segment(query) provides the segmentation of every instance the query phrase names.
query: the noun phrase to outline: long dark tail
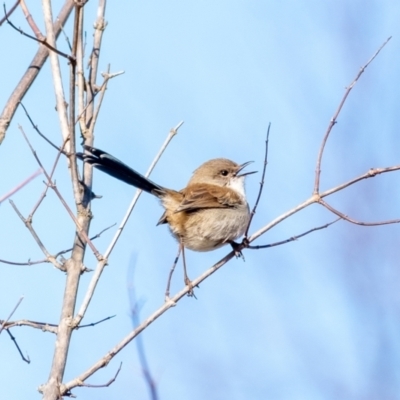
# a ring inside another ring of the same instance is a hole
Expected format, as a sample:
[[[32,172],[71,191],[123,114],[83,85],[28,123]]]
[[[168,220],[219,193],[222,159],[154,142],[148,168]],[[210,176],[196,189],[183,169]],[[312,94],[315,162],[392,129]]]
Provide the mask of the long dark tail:
[[[90,146],[84,145],[85,153],[76,153],[76,156],[80,159],[92,165],[98,169],[128,184],[136,187],[149,193],[159,196],[164,193],[164,189],[139,173],[132,169],[122,162],[108,153],[96,148]]]

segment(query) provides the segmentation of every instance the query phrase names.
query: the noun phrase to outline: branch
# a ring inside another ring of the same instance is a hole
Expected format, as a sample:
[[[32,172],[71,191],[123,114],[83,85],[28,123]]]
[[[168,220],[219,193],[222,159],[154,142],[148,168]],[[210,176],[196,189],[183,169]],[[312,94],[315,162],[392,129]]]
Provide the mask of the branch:
[[[81,236],[82,240],[88,244],[91,249],[93,253],[100,262],[103,258],[91,241],[87,235],[84,229],[80,226],[79,222],[70,208],[59,191],[55,184],[52,180],[51,175],[48,174],[46,170],[43,166],[40,160],[35,151],[31,145],[22,127],[20,125],[19,128],[28,144],[28,145],[36,160],[39,165],[42,169],[46,177],[47,181],[47,185],[52,189],[53,189],[59,199],[76,225],[77,233]],[[61,150],[57,155],[55,165],[56,165],[61,154]]]
[[[0,204],[5,200],[12,196],[14,194],[43,172],[42,169],[38,169],[36,172],[31,175],[26,179],[15,187],[10,191],[0,198]]]
[[[25,226],[26,226],[36,242],[41,250],[45,255],[48,260],[52,263],[54,267],[62,271],[65,271],[65,267],[61,264],[49,253],[36,232],[32,225],[32,220],[28,219],[25,219],[18,209],[14,202],[10,199],[10,203],[14,210],[23,222]]]
[[[4,12],[6,16],[6,20],[9,25],[18,32],[24,36],[29,38],[41,44],[46,47],[51,51],[56,53],[61,56],[67,59],[71,62],[75,62],[74,58],[58,50],[50,44],[48,42],[45,36],[42,35],[39,29],[30,14],[24,2],[24,0],[20,0],[23,11],[28,22],[36,36],[33,36],[24,32],[21,28],[17,28],[8,18],[7,16],[5,4],[3,4]]]
[[[337,219],[331,222],[321,226],[313,228],[303,233],[289,238],[285,240],[265,245],[247,246],[247,248],[252,249],[259,250],[257,249],[262,249],[279,246],[299,239],[300,238],[305,236],[313,232],[324,229],[335,223],[341,219],[342,218],[337,218]]]
[[[264,163],[261,180],[260,185],[260,187],[256,201],[252,210],[248,224],[245,232],[244,237],[247,238],[249,229],[253,218],[256,212],[262,193],[263,190],[265,177],[266,169],[268,162],[268,150],[269,138],[271,123],[269,123],[268,127],[266,140],[265,143],[265,152]]]
[[[21,303],[24,298],[22,295],[14,307],[9,315],[6,320],[3,321],[0,327],[0,334],[6,325],[9,320],[12,316]]]
[[[0,18],[0,26],[5,22],[7,21],[9,17],[10,17],[17,7],[19,5],[20,1],[21,0],[17,0],[15,3],[5,15],[1,20]]]
[[[5,328],[9,330],[11,328],[19,326],[27,326],[33,328],[38,329],[44,332],[48,332],[56,334],[57,332],[58,325],[40,322],[27,320],[20,320],[16,321],[12,321],[8,322],[5,324]]]
[[[144,330],[168,310],[173,307],[192,290],[189,286],[185,286],[183,289],[170,299],[170,301],[166,302],[157,310],[138,326],[133,330],[103,357],[80,375],[68,383],[61,385],[60,390],[61,396],[73,388],[79,386],[78,383],[83,382],[101,368],[107,365],[114,357],[117,354]],[[231,251],[228,255],[215,264],[196,279],[192,280],[192,285],[197,286],[198,285],[214,273],[235,256],[235,252]]]
[[[400,219],[387,220],[385,221],[369,222],[357,221],[340,212],[321,199],[318,202],[330,211],[338,216],[342,219],[347,221],[353,224],[364,226],[376,226],[385,225],[389,224],[400,223]]]
[[[313,195],[308,199],[298,205],[280,216],[276,218],[268,224],[263,227],[253,234],[248,238],[248,242],[250,243],[271,229],[278,224],[292,215],[305,208],[315,203],[320,203],[320,200],[323,198],[340,191],[362,180],[370,178],[380,174],[400,170],[400,165],[391,167],[370,169],[369,171],[364,174],[357,177],[347,182],[327,190],[322,193]],[[392,224],[393,223],[397,223],[397,220],[393,220]],[[244,244],[242,248],[246,247]]]
[[[317,159],[315,177],[314,189],[313,193],[315,194],[319,193],[320,185],[321,163],[324,150],[327,141],[333,127],[337,123],[337,119],[346,101],[348,96],[358,80],[372,61],[374,60],[383,48],[388,42],[391,38],[390,36],[380,47],[365,65],[362,67],[353,81],[347,88],[343,97],[336,111],[329,124],[321,145]]]
[[[6,131],[8,128],[14,115],[19,103],[23,98],[42,68],[49,54],[49,50],[44,47],[40,47],[27,70],[17,85],[7,102],[0,116],[0,144],[1,144],[5,136]],[[73,0],[66,0],[54,24],[54,31],[56,38],[60,34],[62,25],[66,22],[73,8],[74,3]]]
[[[69,123],[67,113],[67,108],[62,81],[61,70],[57,54],[52,50],[49,54],[52,74],[53,78],[53,83],[56,99],[56,104],[57,112],[59,117],[62,136],[65,142],[69,136]],[[43,0],[42,3],[43,13],[46,30],[47,41],[52,47],[56,48],[56,39],[54,27],[52,22],[53,20],[51,2],[50,0]],[[67,150],[69,153],[69,147],[67,143]]]
[[[29,356],[26,358],[23,354],[15,338],[8,329],[6,331],[10,337],[17,349],[23,361],[24,361],[29,364],[30,362]]]

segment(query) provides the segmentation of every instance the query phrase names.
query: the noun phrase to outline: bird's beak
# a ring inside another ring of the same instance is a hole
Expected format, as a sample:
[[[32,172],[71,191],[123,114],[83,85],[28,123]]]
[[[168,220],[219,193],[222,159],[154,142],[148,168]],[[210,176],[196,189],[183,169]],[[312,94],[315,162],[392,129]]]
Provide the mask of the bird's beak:
[[[249,161],[244,163],[239,166],[237,171],[236,173],[236,177],[246,176],[252,174],[253,174],[259,171],[256,171],[246,172],[239,174],[245,167],[252,163],[253,163],[253,161]]]

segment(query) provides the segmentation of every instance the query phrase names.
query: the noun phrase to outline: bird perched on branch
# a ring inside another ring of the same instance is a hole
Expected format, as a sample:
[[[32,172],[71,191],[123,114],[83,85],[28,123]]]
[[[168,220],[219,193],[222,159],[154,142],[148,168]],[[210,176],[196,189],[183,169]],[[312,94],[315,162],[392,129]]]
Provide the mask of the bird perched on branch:
[[[247,227],[250,216],[249,207],[246,199],[244,185],[245,176],[255,172],[241,172],[250,162],[239,164],[224,158],[210,159],[195,170],[186,187],[178,191],[161,186],[153,182],[111,155],[99,149],[85,145],[83,153],[77,153],[77,157],[106,173],[130,185],[134,186],[159,198],[165,210],[157,224],[168,224],[172,235],[178,240],[183,259],[185,284],[189,286],[189,294],[193,294],[191,282],[187,275],[184,253],[184,247],[196,251],[210,251],[227,244],[235,245],[234,240],[243,235]],[[168,282],[167,293],[168,295],[170,282]]]

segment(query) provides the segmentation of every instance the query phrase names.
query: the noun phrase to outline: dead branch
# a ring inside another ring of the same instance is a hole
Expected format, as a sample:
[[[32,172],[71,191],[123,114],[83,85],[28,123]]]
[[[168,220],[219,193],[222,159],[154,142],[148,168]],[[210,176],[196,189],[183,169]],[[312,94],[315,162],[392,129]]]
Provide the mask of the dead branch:
[[[315,177],[314,189],[313,193],[318,195],[320,185],[321,163],[324,150],[326,143],[334,125],[337,123],[337,119],[351,91],[354,86],[366,69],[378,55],[391,38],[390,36],[380,47],[375,53],[360,70],[355,78],[349,86],[347,87],[343,97],[334,115],[331,119],[329,123],[328,127],[321,144],[317,159]]]
[[[19,103],[23,98],[30,87],[41,70],[49,54],[49,50],[44,47],[40,47],[26,72],[19,82],[8,100],[0,116],[0,144],[1,144],[5,136],[6,131],[14,115]],[[54,33],[57,38],[60,33],[62,25],[66,22],[73,8],[74,4],[74,0],[66,0],[54,24]]]

